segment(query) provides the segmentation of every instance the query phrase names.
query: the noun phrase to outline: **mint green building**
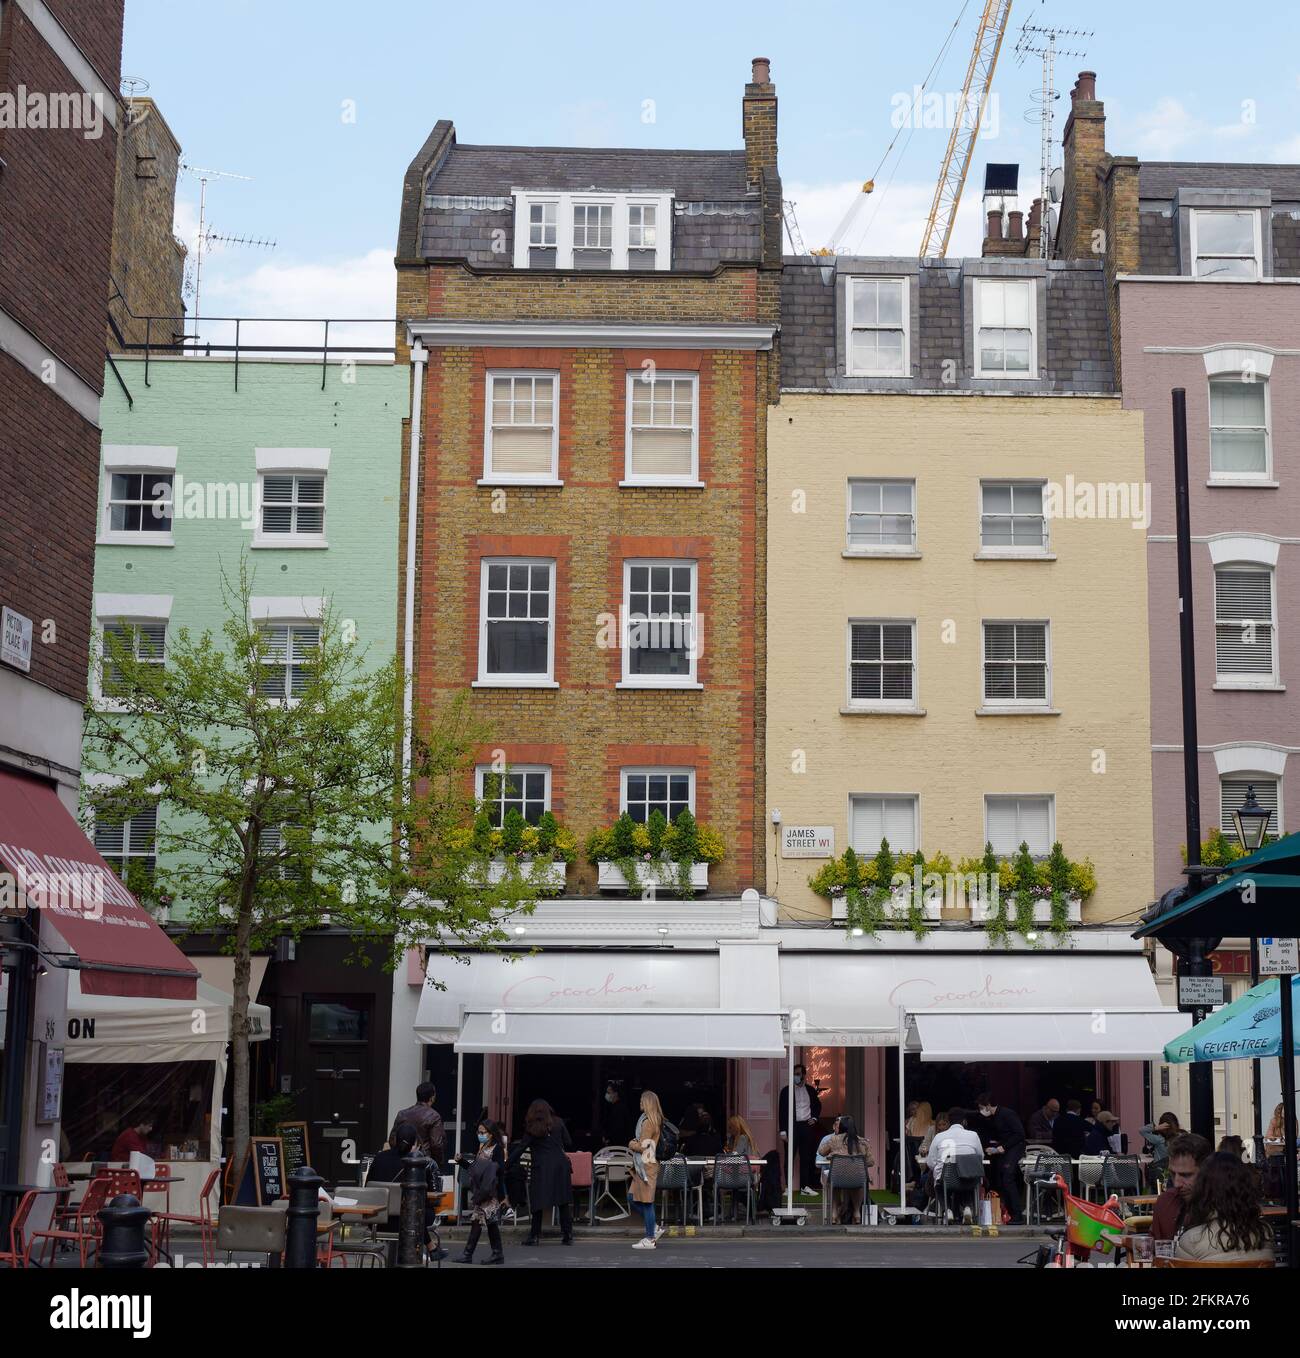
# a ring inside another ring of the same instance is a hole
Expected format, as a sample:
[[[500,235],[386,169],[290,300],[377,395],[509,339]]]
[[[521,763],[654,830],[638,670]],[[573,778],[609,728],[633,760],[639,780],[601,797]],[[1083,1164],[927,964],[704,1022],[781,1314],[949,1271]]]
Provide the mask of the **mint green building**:
[[[285,669],[268,680],[291,695],[301,654],[315,642],[325,609],[339,626],[349,626],[377,668],[396,653],[401,436],[409,389],[409,371],[390,362],[298,361],[213,359],[155,356],[145,360],[115,356],[116,373],[106,373],[94,583],[94,625],[98,633],[131,623],[141,658],[165,663],[168,639],[180,629],[219,636],[225,615],[221,576],[238,581],[241,557],[247,557],[253,580],[250,612],[280,643]],[[270,1041],[256,1044],[254,1098],[290,1094],[295,1117],[308,1123],[313,1160],[320,1172],[340,1177],[339,1146],[372,1144],[386,1111],[392,984],[382,966],[348,966],[352,940],[328,927],[282,943],[273,956],[255,959],[252,998],[260,1003]],[[216,1164],[224,1065],[152,1058],[128,1080],[110,1054],[107,1065],[79,1072],[81,1095],[122,1126],[141,1098],[158,1121],[153,1135],[165,1159],[174,1147],[200,1145],[199,1161]],[[121,826],[99,825],[91,830],[102,856],[125,874],[133,858],[154,869],[156,809]],[[233,961],[221,954],[221,938],[195,936],[182,942],[214,991],[230,993]],[[100,661],[90,679],[95,700],[111,705],[115,680]],[[179,934],[186,907],[176,901],[169,925]],[[201,1183],[203,1163],[180,1172]]]

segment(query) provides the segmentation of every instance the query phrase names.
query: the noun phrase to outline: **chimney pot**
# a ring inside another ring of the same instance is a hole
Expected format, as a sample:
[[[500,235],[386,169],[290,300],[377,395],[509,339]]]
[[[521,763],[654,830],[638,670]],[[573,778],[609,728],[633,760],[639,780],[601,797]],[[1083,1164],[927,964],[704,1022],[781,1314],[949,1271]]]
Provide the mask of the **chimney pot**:
[[[757,57],[752,59],[752,83],[758,85],[770,83],[770,59],[765,57]]]
[[[1096,101],[1096,73],[1092,71],[1084,71],[1079,73],[1072,99],[1076,101]]]
[[[1002,212],[994,209],[987,214],[987,227],[986,238],[990,240],[1000,240],[1002,236]]]
[[[1008,223],[1007,240],[1023,240],[1023,212],[1018,210],[1008,211]]]

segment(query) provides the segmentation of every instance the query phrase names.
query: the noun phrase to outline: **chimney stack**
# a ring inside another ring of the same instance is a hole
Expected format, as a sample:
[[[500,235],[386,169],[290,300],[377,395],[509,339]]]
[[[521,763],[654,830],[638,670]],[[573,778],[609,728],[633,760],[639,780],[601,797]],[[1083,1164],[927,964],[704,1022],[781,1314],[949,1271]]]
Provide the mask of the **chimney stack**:
[[[1007,239],[1013,241],[1023,241],[1023,212],[1018,210],[1008,211],[1008,222]]]
[[[1071,108],[1063,133],[1064,170],[1057,236],[1053,252],[1058,258],[1075,259],[1095,257],[1095,233],[1102,228],[1102,191],[1097,174],[1106,158],[1104,104],[1096,98],[1096,72],[1084,71],[1079,73],[1071,93]]]
[[[746,179],[752,188],[757,188],[765,170],[774,175],[777,167],[777,102],[775,89],[770,77],[770,59],[756,56],[752,62],[752,79],[745,88],[742,110],[743,137],[746,156]]]

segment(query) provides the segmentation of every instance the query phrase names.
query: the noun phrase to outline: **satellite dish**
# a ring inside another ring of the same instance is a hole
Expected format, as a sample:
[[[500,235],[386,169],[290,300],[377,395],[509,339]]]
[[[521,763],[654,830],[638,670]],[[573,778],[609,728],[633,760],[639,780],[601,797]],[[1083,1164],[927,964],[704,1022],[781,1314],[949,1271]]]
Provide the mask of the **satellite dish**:
[[[1051,203],[1059,203],[1062,197],[1064,178],[1064,172],[1063,167],[1057,166],[1050,171],[1048,178],[1048,193]]]

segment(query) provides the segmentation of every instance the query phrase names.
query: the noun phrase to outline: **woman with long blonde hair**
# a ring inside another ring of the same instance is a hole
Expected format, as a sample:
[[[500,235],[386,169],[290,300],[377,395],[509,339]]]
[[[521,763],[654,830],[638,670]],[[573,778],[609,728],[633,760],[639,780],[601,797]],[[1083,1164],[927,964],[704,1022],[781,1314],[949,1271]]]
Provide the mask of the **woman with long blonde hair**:
[[[736,1114],[729,1117],[727,1121],[725,1146],[728,1153],[754,1158],[758,1155],[756,1139],[741,1115]]]
[[[654,1091],[644,1090],[640,1100],[640,1113],[629,1149],[633,1152],[633,1171],[629,1187],[629,1207],[643,1218],[645,1230],[644,1238],[635,1243],[634,1249],[654,1249],[663,1231],[656,1226],[654,1203],[659,1165],[656,1158],[656,1149],[665,1121],[660,1101]]]

